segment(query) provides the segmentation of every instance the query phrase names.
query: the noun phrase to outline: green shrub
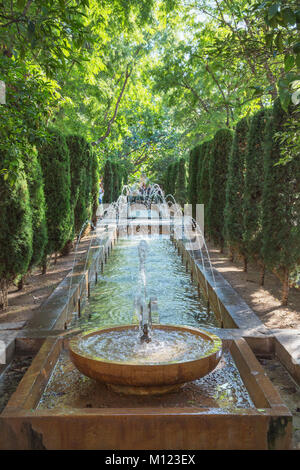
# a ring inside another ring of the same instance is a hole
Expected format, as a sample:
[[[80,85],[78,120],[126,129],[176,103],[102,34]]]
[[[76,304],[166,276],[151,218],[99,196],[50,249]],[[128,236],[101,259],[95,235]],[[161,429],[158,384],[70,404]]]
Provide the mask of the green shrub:
[[[289,276],[300,262],[300,158],[295,158],[285,165],[277,165],[281,157],[280,142],[276,139],[275,134],[283,129],[289,115],[282,108],[279,100],[276,100],[273,107],[271,118],[267,121],[264,160],[264,177],[262,211],[262,220],[263,228],[262,239],[263,243],[262,248],[263,259],[267,268],[274,271],[279,277],[283,283],[282,301],[285,306],[288,302]]]
[[[32,256],[32,214],[30,204],[30,197],[25,173],[23,169],[16,169],[17,177],[13,186],[1,176],[0,193],[0,292],[0,307],[5,308],[8,304],[8,299],[7,295],[9,283],[13,281],[18,276],[22,276],[27,272]],[[5,168],[5,157],[3,153],[0,153],[0,169]]]
[[[178,162],[177,160],[173,162],[172,163],[170,167],[169,178],[169,182],[170,194],[172,194],[175,198],[176,180],[176,179],[178,171]]]
[[[104,167],[103,176],[103,188],[104,192],[103,199],[103,203],[108,204],[110,204],[113,200],[113,171],[111,162],[108,158],[105,163]]]
[[[222,253],[224,245],[224,217],[225,199],[227,174],[228,160],[232,145],[232,132],[228,129],[220,129],[215,135],[213,140],[209,162],[209,184],[210,188],[207,214],[208,220],[209,233],[212,240],[220,246]]]
[[[245,181],[243,205],[243,210],[244,216],[243,221],[244,231],[243,236],[244,248],[247,258],[253,259],[259,262],[262,268],[261,275],[261,285],[264,281],[264,265],[261,252],[262,246],[262,198],[264,178],[264,146],[266,125],[270,111],[267,109],[260,109],[252,118],[250,123],[245,161]]]
[[[70,165],[70,157],[68,148],[64,135],[57,130],[50,130],[50,139],[44,142],[39,148],[39,152],[44,181],[44,189],[47,208],[46,212],[48,236],[48,242],[46,248],[45,255],[48,254],[56,253],[62,250],[66,243],[72,236],[73,227],[72,223],[73,219],[70,200],[71,190]],[[44,258],[44,273],[46,267]]]
[[[113,183],[113,191],[112,200],[116,202],[120,194],[121,186],[121,180],[122,176],[121,173],[121,169],[120,165],[116,162],[112,162]]]
[[[209,169],[209,165],[212,146],[212,140],[202,143],[199,149],[199,163],[197,179],[197,204],[204,204],[204,219],[205,235],[209,234],[209,224],[208,210],[210,194]]]
[[[24,157],[24,167],[29,191],[31,212],[32,212],[32,230],[33,234],[32,247],[32,256],[30,262],[29,268],[40,265],[42,261],[47,243],[48,239],[47,230],[46,209],[46,205],[44,191],[44,184],[42,171],[37,151],[33,148],[31,148]]]
[[[192,215],[195,219],[196,215],[196,206],[198,198],[198,179],[200,160],[201,160],[200,155],[200,144],[192,149],[190,153],[189,164],[189,171],[188,194],[188,201],[192,206]]]
[[[98,158],[96,153],[90,145],[90,155],[92,164],[91,167],[92,174],[91,175],[92,182],[91,191],[91,199],[92,217],[92,221],[95,227],[96,226],[97,220],[97,219],[96,215],[99,202],[99,169]]]
[[[88,207],[86,197],[87,171],[86,169],[87,151],[87,144],[84,138],[78,135],[70,135],[66,137],[66,142],[69,150],[70,158],[70,169],[71,183],[70,192],[71,200],[70,202],[74,220],[74,230],[77,235],[79,233],[84,223],[88,218]]]
[[[182,158],[178,161],[177,168],[177,173],[175,183],[175,198],[177,203],[179,204],[183,207],[186,202],[186,175],[185,160],[186,159]]]
[[[235,251],[244,258],[244,270],[247,271],[247,258],[243,243],[243,208],[244,186],[245,158],[247,146],[247,139],[249,127],[247,118],[244,118],[237,123],[234,135],[232,150],[229,157],[228,168],[228,174],[226,186],[226,201],[224,215],[224,234],[232,255]]]

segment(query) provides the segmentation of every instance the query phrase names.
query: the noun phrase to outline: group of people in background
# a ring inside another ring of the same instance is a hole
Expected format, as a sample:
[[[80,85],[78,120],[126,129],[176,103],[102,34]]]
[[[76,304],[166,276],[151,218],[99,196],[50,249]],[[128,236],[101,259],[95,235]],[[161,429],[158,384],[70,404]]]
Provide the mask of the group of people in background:
[[[131,186],[127,193],[128,201],[131,203],[137,202],[141,202],[147,204],[152,191],[152,184],[148,182],[146,182],[145,177],[142,177],[139,183],[136,183]],[[102,180],[100,180],[99,185],[99,194],[98,201],[99,199],[99,204],[102,204],[103,200],[104,193],[104,189]]]

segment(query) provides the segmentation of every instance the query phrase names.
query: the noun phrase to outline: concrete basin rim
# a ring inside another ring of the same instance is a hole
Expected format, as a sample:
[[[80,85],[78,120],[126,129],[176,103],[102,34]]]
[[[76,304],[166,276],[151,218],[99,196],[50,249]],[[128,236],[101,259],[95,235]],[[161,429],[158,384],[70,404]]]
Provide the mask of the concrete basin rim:
[[[155,364],[139,364],[122,361],[122,362],[111,360],[83,352],[78,348],[77,344],[79,340],[86,336],[92,336],[113,330],[132,329],[138,329],[138,325],[129,324],[125,325],[118,325],[107,327],[93,329],[82,333],[74,338],[70,339],[68,343],[70,352],[78,356],[91,360],[95,362],[113,364],[119,366],[139,368],[144,369],[145,367],[154,369],[155,368],[166,366],[167,367],[176,366],[180,364],[185,364],[190,365],[199,363],[202,359],[206,359],[211,356],[222,357],[222,339],[216,335],[203,329],[180,325],[172,325],[168,324],[164,325],[160,324],[153,324],[154,329],[173,329],[186,331],[197,336],[206,336],[212,343],[212,348],[207,353],[200,356],[196,359],[184,361],[177,361],[163,362]]]

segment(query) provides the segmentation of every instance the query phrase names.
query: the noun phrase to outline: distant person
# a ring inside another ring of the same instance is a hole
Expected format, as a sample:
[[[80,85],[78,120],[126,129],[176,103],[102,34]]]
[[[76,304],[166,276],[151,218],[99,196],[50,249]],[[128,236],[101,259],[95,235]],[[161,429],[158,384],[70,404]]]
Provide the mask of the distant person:
[[[102,204],[104,192],[103,188],[102,183],[100,183],[99,192],[99,204]]]

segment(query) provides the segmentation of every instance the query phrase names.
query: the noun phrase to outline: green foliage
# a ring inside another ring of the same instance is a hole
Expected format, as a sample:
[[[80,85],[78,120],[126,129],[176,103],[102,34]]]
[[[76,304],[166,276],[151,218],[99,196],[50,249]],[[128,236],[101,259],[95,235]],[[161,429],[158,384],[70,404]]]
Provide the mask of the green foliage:
[[[195,147],[190,151],[189,162],[189,171],[188,194],[188,200],[189,204],[192,204],[192,214],[195,219],[196,212],[196,208],[198,193],[198,187],[197,183],[198,179],[198,173],[200,161],[200,147],[199,145]]]
[[[300,20],[300,11],[298,3],[291,1],[287,3],[285,0],[267,0],[267,1],[256,3],[251,7],[251,11],[265,24],[264,38],[266,46],[273,55],[280,57],[282,66],[280,77],[278,81],[279,96],[282,108],[286,111],[291,103],[300,104],[300,85],[299,81],[300,61],[300,44],[299,40]],[[297,92],[295,91],[296,86]]]
[[[176,186],[176,180],[178,173],[178,169],[179,161],[175,160],[176,161],[173,161],[169,164],[165,173],[164,180],[164,188],[165,196],[169,195],[170,194],[174,196],[175,196]]]
[[[263,231],[262,235],[263,241],[263,247],[262,251],[265,264],[269,269],[276,270],[279,275],[283,278],[286,272],[291,272],[300,261],[300,159],[295,159],[287,165],[276,165],[280,158],[280,143],[274,139],[274,134],[282,129],[289,116],[282,108],[278,99],[274,104],[271,119],[267,122],[264,167],[263,205],[262,210]]]
[[[243,211],[244,215],[243,220],[244,231],[243,236],[243,240],[245,252],[249,258],[261,260],[262,236],[262,197],[264,181],[264,153],[265,131],[267,122],[270,114],[268,109],[261,109],[251,119],[247,141],[247,146],[245,158],[245,182],[243,204]]]
[[[163,185],[165,196],[166,196],[171,193],[171,189],[170,174],[171,167],[172,163],[170,163],[167,167],[165,172],[164,174],[163,181]]]
[[[60,97],[58,90],[58,84],[51,80],[47,79],[40,66],[34,64],[16,60],[15,58],[7,58],[1,54],[1,42],[0,45],[0,80],[3,80],[6,85],[6,105],[1,105],[0,136],[0,150],[5,154],[5,161],[4,166],[7,170],[7,175],[13,185],[16,178],[18,166],[22,167],[24,158],[29,143],[33,144],[40,138],[45,137],[47,132],[45,123],[50,114],[52,109],[59,103]]]
[[[178,173],[178,171],[179,161],[177,160],[173,162],[170,169],[170,177],[169,175],[170,180],[169,185],[170,183],[170,192],[175,198],[176,184],[176,180]]]
[[[13,281],[17,276],[25,274],[32,258],[32,217],[28,187],[24,170],[19,168],[17,174],[16,180],[13,186],[7,181],[2,181],[0,188],[0,244],[1,248],[0,253],[0,287],[4,290],[7,283]],[[0,151],[0,169],[2,168],[5,161],[4,153]]]
[[[224,237],[223,233],[224,225],[224,213],[226,194],[226,185],[228,161],[232,146],[232,132],[228,129],[220,129],[215,135],[213,140],[209,162],[209,181],[210,189],[208,205],[208,224],[210,237],[215,242],[223,249],[224,243]]]
[[[275,133],[274,139],[278,141],[280,148],[281,157],[278,163],[284,165],[290,162],[295,158],[299,158],[300,152],[300,130],[299,109],[296,108],[291,111],[288,118],[281,129]]]
[[[121,189],[127,180],[127,172],[125,166],[119,163],[119,162],[107,159],[104,166],[103,173],[103,188],[104,190],[103,203],[107,203],[109,204],[117,200],[121,193]]]
[[[47,243],[48,239],[47,230],[46,211],[46,207],[44,191],[44,186],[42,170],[36,149],[30,146],[24,159],[24,161],[26,178],[29,191],[31,212],[32,212],[32,230],[33,234],[32,245],[32,255],[29,267],[37,266],[41,264]]]
[[[91,167],[91,202],[92,216],[92,220],[95,227],[96,225],[97,220],[96,215],[99,202],[99,168],[98,157],[96,153],[90,145],[90,149]]]
[[[58,130],[50,130],[50,139],[43,142],[38,148],[41,164],[44,180],[44,189],[47,208],[46,212],[48,235],[48,241],[45,254],[49,254],[61,251],[67,242],[71,237],[73,227],[71,223],[73,219],[70,200],[71,193],[70,158],[68,147],[64,136]]]
[[[208,213],[210,194],[209,167],[210,160],[213,141],[211,140],[203,143],[200,147],[199,150],[201,165],[199,165],[197,179],[198,184],[197,187],[198,188],[197,195],[197,203],[204,204],[204,214],[205,234],[209,233],[209,213]]]
[[[121,189],[121,182],[122,178],[121,169],[120,165],[116,162],[113,161],[112,163],[113,179],[113,192],[112,199],[113,201],[117,201],[118,197],[119,197]]]
[[[237,251],[241,255],[245,255],[243,243],[243,234],[244,230],[243,225],[243,209],[244,187],[245,156],[246,154],[248,129],[249,129],[247,118],[244,118],[238,122],[234,135],[232,150],[229,157],[228,166],[228,173],[226,187],[226,199],[224,215],[224,232],[225,238],[231,250]]]
[[[174,194],[177,203],[181,205],[183,207],[186,202],[186,173],[185,160],[186,159],[182,158],[178,161],[177,168],[177,172],[175,184],[175,196]]]
[[[108,204],[110,204],[113,200],[113,171],[111,162],[108,158],[105,163],[104,167],[103,176],[103,188],[104,192],[103,199],[103,203]]]
[[[71,206],[71,211],[74,215],[74,224],[75,234],[79,233],[83,225],[90,216],[89,209],[90,208],[89,201],[89,193],[90,187],[88,170],[89,152],[89,147],[85,139],[78,135],[70,135],[66,137],[66,142],[68,147],[70,158],[70,171],[71,181],[70,194],[71,198],[70,202]]]

